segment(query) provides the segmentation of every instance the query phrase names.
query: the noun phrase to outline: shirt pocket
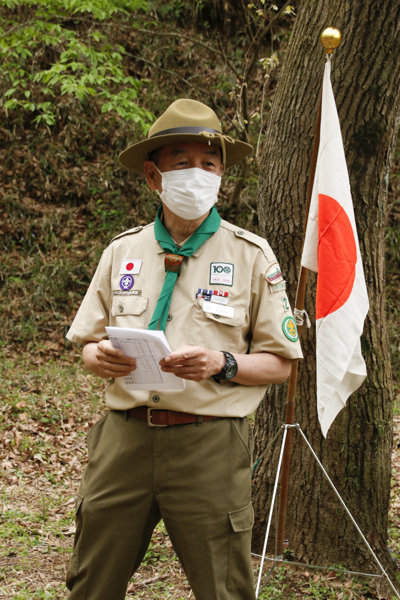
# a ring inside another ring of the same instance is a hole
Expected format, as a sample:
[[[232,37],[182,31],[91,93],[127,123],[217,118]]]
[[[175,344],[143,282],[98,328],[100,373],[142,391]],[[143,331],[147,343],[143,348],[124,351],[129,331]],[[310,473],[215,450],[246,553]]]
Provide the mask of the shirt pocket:
[[[234,313],[232,317],[228,317],[203,311],[204,298],[194,302],[192,309],[192,317],[190,322],[189,339],[189,344],[204,346],[213,350],[218,350],[233,351],[237,350],[238,342],[245,322],[247,311],[246,307],[238,305],[232,306]]]
[[[145,317],[149,299],[147,296],[129,296],[115,295],[112,299],[111,314],[115,321],[117,326],[137,328],[144,328]]]

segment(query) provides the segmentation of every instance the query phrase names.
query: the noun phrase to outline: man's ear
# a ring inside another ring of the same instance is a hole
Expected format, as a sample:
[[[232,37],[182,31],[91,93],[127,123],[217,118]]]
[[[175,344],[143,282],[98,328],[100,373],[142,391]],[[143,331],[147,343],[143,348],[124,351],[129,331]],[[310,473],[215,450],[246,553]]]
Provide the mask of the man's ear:
[[[153,162],[149,160],[144,162],[144,170],[146,178],[149,188],[153,191],[157,190],[159,186],[159,175],[157,171]]]

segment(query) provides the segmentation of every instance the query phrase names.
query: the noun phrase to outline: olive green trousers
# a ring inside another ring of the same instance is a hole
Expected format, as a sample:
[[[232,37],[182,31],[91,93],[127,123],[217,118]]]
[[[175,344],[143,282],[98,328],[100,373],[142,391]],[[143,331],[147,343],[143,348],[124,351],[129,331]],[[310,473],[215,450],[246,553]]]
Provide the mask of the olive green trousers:
[[[68,600],[124,600],[129,580],[142,561],[148,547],[154,527],[162,519],[197,600],[255,600],[254,581],[250,553],[253,513],[251,503],[251,467],[252,453],[251,432],[247,419],[231,418],[155,429],[121,411],[111,411],[91,429],[88,439],[89,463],[83,477],[77,502],[76,513],[77,526],[74,549],[67,576]]]

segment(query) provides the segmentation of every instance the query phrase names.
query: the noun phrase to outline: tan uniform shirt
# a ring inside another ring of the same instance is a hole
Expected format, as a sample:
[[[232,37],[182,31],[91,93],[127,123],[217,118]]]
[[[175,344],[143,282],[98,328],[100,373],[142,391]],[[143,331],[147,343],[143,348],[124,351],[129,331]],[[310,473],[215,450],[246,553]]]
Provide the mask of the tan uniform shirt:
[[[300,342],[291,340],[297,337],[285,290],[282,283],[273,284],[267,281],[266,274],[273,272],[277,266],[277,261],[267,242],[262,238],[223,221],[218,230],[189,258],[184,259],[173,293],[165,334],[172,351],[186,345],[200,345],[212,349],[244,354],[266,352],[293,359],[302,358]],[[154,223],[127,231],[114,239],[104,252],[86,295],[67,336],[74,343],[98,342],[108,338],[104,327],[113,326],[136,328],[147,328],[156,305],[165,277],[164,259],[166,254],[154,237]],[[218,384],[211,378],[200,382],[186,381],[186,389],[182,391],[127,391],[122,377],[111,380],[106,392],[107,407],[120,411],[142,405],[160,409],[167,409],[203,415],[241,417],[252,414],[262,399],[268,386],[246,386],[226,381]],[[196,300],[198,288],[228,292],[228,307],[233,308],[233,316],[227,317],[203,311],[204,299]],[[140,273],[133,275],[135,285],[126,293],[120,287],[122,261],[142,260]]]

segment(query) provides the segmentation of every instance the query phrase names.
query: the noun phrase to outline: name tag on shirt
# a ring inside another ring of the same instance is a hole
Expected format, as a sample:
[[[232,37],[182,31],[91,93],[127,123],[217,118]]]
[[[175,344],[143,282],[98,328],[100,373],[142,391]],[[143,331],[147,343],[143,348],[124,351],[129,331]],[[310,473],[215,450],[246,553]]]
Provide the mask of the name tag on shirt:
[[[234,314],[234,309],[231,307],[225,306],[215,303],[211,301],[208,301],[203,303],[203,311],[206,312],[222,316],[229,318],[233,318]]]
[[[142,259],[124,259],[126,260],[122,260],[119,274],[122,275],[128,274],[132,275],[135,274],[139,274],[141,267],[142,263]]]
[[[131,290],[127,291],[117,290],[113,290],[113,295],[126,296],[133,296],[140,295],[142,294],[142,290]]]

